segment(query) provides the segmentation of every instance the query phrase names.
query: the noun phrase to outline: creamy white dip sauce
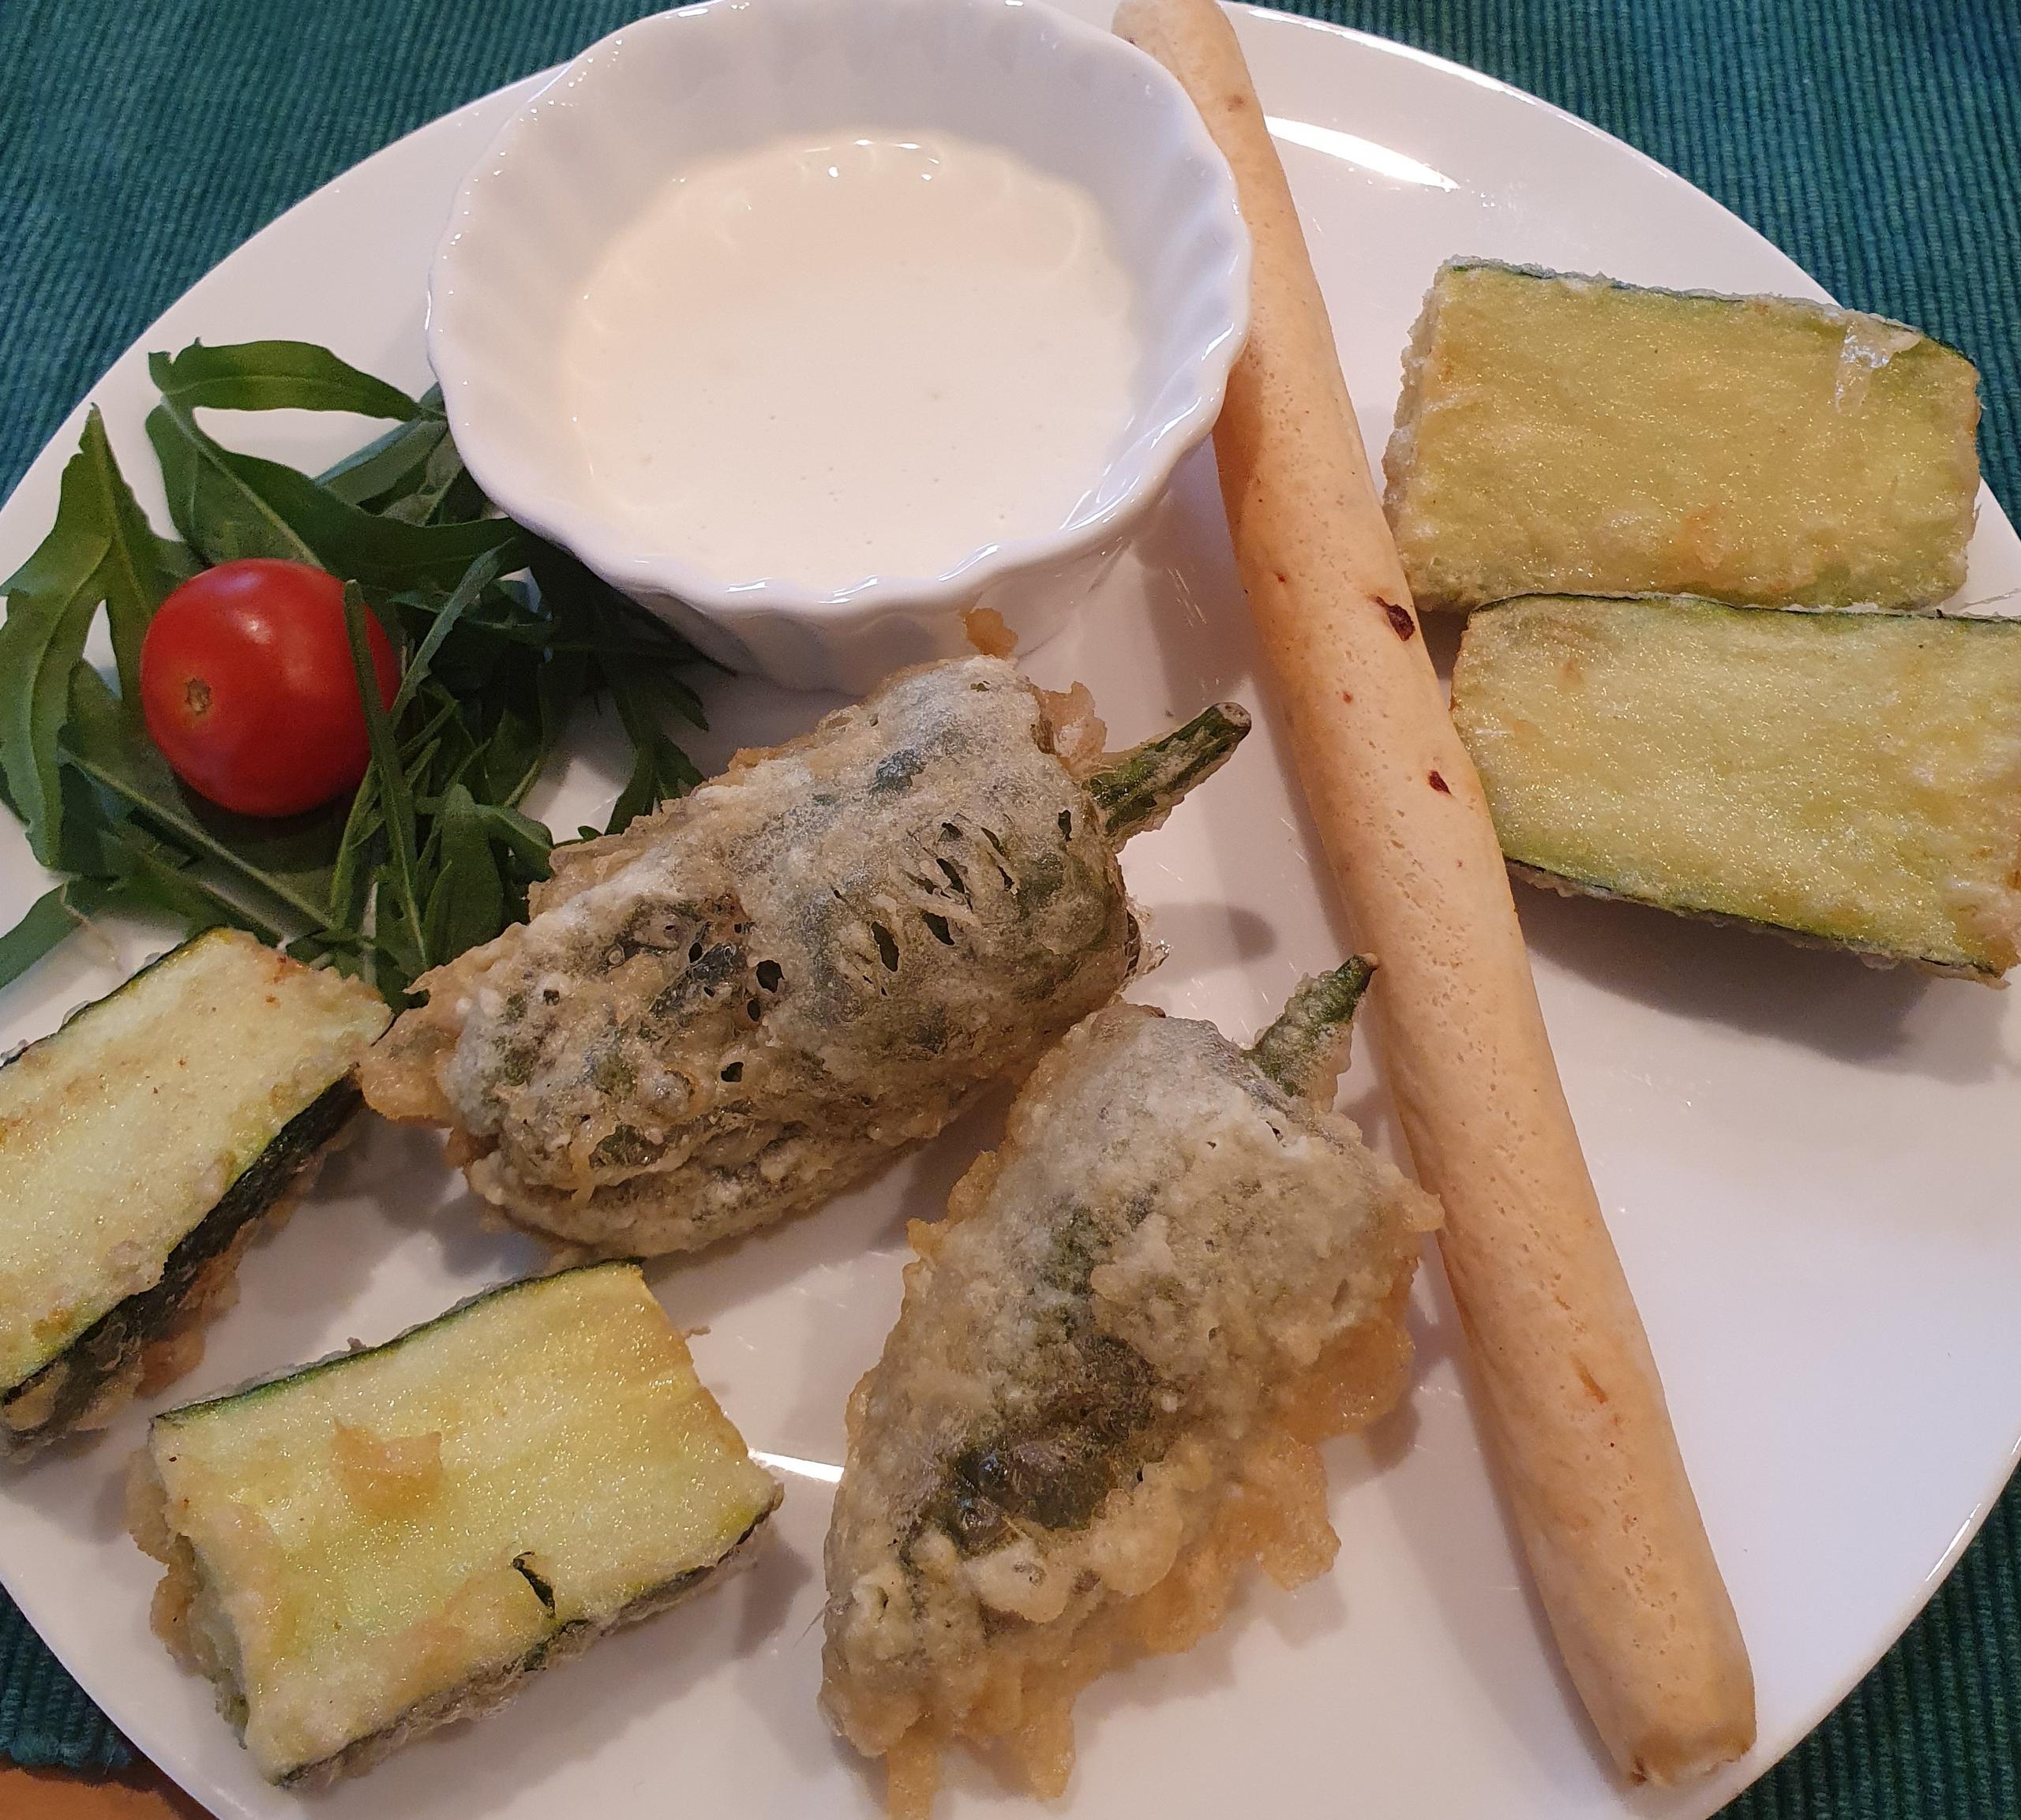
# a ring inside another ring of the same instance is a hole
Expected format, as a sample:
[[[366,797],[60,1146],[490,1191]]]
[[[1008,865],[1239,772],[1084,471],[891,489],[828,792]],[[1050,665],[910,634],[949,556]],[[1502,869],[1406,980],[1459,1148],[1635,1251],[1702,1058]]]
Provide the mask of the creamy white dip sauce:
[[[564,393],[602,505],[632,532],[727,580],[787,579],[838,592],[875,575],[933,577],[999,541],[1059,529],[1075,519],[1123,439],[1137,353],[1129,286],[1093,196],[999,149],[943,133],[906,137],[890,132],[782,140],[687,169],[613,244],[586,283],[561,348]]]

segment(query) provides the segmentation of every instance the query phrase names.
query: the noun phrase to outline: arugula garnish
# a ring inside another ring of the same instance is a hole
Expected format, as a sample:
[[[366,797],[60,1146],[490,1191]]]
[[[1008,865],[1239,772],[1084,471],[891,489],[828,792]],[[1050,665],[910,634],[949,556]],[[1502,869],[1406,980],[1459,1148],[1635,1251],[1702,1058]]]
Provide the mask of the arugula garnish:
[[[633,766],[609,822],[613,831],[700,780],[662,722],[669,713],[702,725],[699,704],[678,672],[699,658],[687,642],[554,547],[495,514],[459,459],[436,390],[415,399],[308,343],[264,341],[153,355],[149,369],[162,399],[147,421],[178,538],[156,534],[123,481],[96,408],[62,479],[56,523],[0,593],[0,784],[39,860],[62,877],[0,941],[0,985],[15,979],[84,920],[111,910],[144,911],[197,930],[227,923],[372,980],[397,1007],[416,977],[526,916],[528,886],[547,875],[551,836],[519,807],[553,758],[573,715],[604,696],[632,745]],[[228,815],[185,789],[148,737],[137,707],[139,650],[149,620],[171,590],[204,565],[249,555],[309,561],[346,581],[346,617],[366,715],[371,765],[354,798],[283,823]],[[225,448],[196,421],[199,409],[339,410],[391,421],[384,434],[318,476]],[[403,650],[402,683],[389,709],[372,687],[363,630],[368,608]],[[107,613],[116,676],[109,681],[82,657],[100,609]]]
[[[57,522],[39,546],[0,589],[8,601],[6,620],[0,626],[0,766],[10,804],[25,826],[31,848],[44,865],[61,866],[63,807],[58,786],[57,738],[66,718],[70,677],[100,606],[106,608],[122,696],[137,702],[139,650],[146,626],[163,597],[199,566],[186,546],[156,536],[120,474],[98,410],[88,413],[81,446],[62,474]]]
[[[197,341],[173,357],[157,354],[149,358],[150,375],[165,402],[186,411],[200,407],[248,410],[288,409],[336,411],[403,421],[442,416],[439,406],[420,402],[313,343],[278,340],[210,346]]]

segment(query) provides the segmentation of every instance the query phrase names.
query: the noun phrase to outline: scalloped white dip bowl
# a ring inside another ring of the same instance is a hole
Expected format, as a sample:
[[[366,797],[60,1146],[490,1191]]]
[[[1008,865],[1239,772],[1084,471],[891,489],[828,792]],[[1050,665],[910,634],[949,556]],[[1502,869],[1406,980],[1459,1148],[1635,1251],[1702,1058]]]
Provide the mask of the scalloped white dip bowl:
[[[993,609],[1027,650],[1058,629],[1125,545],[1185,454],[1210,431],[1247,328],[1250,251],[1229,171],[1183,92],[1153,61],[1117,38],[1028,0],[706,0],[626,27],[587,50],[509,120],[463,185],[430,272],[428,347],[456,440],[470,470],[503,510],[563,546],[719,661],[792,687],[864,691],[897,666],[967,650],[967,611]],[[585,283],[609,249],[684,169],[795,133],[867,128],[943,133],[998,148],[1091,193],[1131,290],[1137,365],[1107,465],[1069,481],[1081,499],[1065,525],[967,541],[969,527],[950,522],[947,545],[969,552],[937,575],[879,575],[832,593],[775,577],[714,574],[676,547],[677,532],[650,538],[600,494],[564,395],[561,349]]]

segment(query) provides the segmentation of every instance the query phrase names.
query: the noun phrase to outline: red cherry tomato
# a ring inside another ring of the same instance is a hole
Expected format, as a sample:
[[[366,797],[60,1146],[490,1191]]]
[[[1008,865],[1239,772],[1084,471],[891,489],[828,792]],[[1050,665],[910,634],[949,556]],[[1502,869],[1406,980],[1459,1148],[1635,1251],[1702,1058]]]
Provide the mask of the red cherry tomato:
[[[179,777],[206,799],[243,815],[276,818],[304,812],[356,788],[368,766],[367,735],[343,620],[342,584],[331,575],[301,563],[249,558],[214,566],[174,590],[156,612],[144,636],[139,672],[141,703],[147,729]],[[390,706],[398,686],[399,662],[382,627],[368,614],[368,644],[382,703]]]

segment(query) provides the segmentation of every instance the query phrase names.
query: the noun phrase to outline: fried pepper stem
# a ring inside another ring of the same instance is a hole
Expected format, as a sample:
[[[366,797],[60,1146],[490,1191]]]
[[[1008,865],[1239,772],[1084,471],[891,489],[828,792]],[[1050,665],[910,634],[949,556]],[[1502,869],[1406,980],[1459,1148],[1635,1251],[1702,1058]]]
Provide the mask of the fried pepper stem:
[[[1101,812],[1104,830],[1113,845],[1119,846],[1134,835],[1154,829],[1190,791],[1220,766],[1251,728],[1250,715],[1239,703],[1221,702],[1210,706],[1179,728],[1128,750],[1087,780],[1086,786]]]
[[[1371,957],[1356,956],[1329,972],[1307,978],[1297,986],[1280,1015],[1263,1032],[1247,1054],[1265,1075],[1288,1091],[1306,1099],[1330,1100],[1336,1082],[1346,1065],[1352,1019],[1377,964]]]

